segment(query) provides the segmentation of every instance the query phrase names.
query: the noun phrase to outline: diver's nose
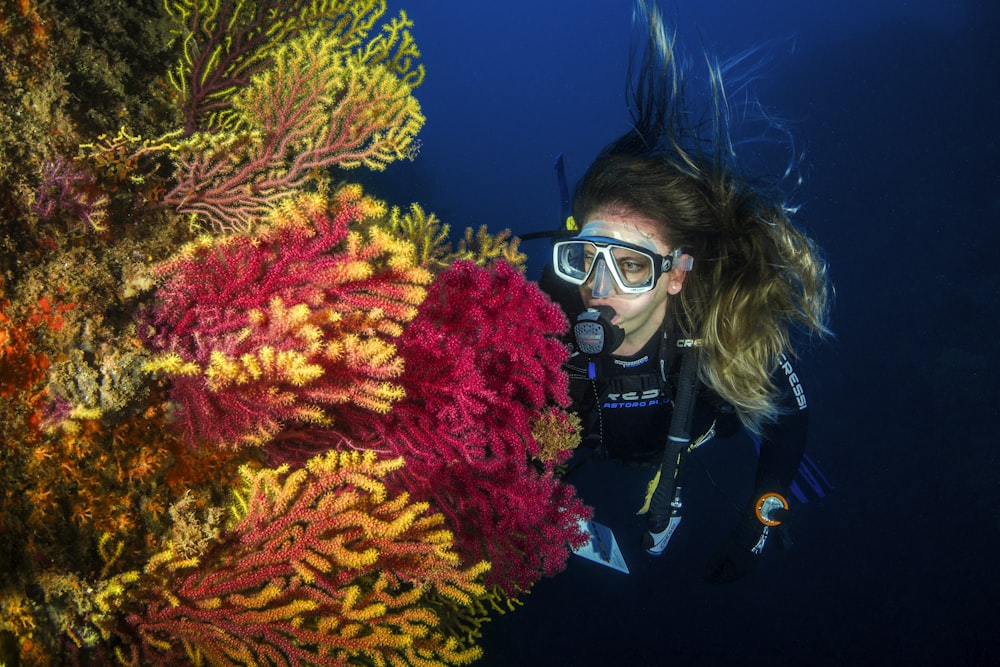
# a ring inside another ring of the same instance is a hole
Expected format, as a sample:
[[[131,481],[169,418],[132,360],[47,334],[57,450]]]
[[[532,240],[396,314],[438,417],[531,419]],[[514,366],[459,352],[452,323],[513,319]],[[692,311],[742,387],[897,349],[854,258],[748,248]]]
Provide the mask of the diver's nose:
[[[610,271],[603,258],[599,257],[594,267],[592,278],[593,285],[592,292],[594,298],[603,298],[611,295],[614,290],[614,281]]]

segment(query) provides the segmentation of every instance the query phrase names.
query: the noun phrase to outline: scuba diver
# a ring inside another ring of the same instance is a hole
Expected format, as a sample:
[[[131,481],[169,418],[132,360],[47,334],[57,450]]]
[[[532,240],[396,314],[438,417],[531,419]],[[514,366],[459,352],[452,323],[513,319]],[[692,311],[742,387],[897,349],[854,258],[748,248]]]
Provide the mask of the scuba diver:
[[[628,75],[633,128],[604,148],[576,186],[567,227],[574,235],[561,234],[540,283],[574,322],[568,366],[573,409],[582,419],[583,443],[572,466],[591,456],[642,467],[652,476],[646,493],[643,547],[651,556],[663,553],[683,515],[684,468],[693,451],[716,435],[725,436],[746,428],[760,447],[754,489],[732,534],[708,566],[707,580],[728,583],[750,572],[790,509],[790,488],[806,449],[808,414],[805,392],[793,364],[792,335],[827,336],[829,286],[824,263],[814,242],[790,223],[789,211],[772,191],[754,187],[737,173],[724,110],[728,108],[717,69],[714,73],[715,120],[706,139],[685,110],[672,39],[667,38],[658,9],[640,1],[636,5],[645,16],[649,44],[640,54],[638,76]]]

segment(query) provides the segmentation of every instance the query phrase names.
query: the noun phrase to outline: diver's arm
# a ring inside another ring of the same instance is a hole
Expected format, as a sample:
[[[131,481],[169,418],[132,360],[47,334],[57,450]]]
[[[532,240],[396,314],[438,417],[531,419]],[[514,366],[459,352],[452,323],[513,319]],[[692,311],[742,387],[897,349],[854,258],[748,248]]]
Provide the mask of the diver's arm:
[[[790,361],[783,357],[773,379],[779,391],[779,405],[781,413],[776,423],[766,426],[760,440],[761,444],[756,479],[754,500],[762,494],[770,492],[786,493],[793,480],[806,448],[808,425],[808,405],[802,384]]]
[[[783,358],[773,379],[780,392],[779,401],[781,413],[777,421],[767,426],[761,435],[759,456],[754,493],[739,523],[725,544],[711,561],[706,576],[708,580],[717,583],[731,582],[744,576],[754,568],[769,539],[773,537],[776,527],[764,524],[758,515],[757,508],[762,498],[777,494],[784,500],[804,454],[807,439],[808,409],[802,385],[790,362]],[[785,517],[779,506],[778,511],[773,512],[770,518],[780,522]]]

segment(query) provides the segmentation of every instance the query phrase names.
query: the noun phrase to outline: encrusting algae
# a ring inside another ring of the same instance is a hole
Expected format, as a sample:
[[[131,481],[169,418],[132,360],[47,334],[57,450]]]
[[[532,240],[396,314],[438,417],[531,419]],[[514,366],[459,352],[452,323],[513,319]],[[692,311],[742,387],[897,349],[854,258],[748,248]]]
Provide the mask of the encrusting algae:
[[[416,204],[397,208],[335,179],[355,168],[378,170],[416,155],[423,114],[413,93],[425,76],[405,11],[391,16],[381,0],[129,0],[99,0],[82,4],[0,0],[0,105],[12,111],[0,118],[0,560],[0,665],[99,664],[461,665],[480,658],[479,638],[490,615],[515,609],[534,581],[561,569],[587,510],[555,473],[579,438],[566,406],[561,314],[520,272],[525,259],[508,232],[472,231],[452,250],[447,226]],[[525,316],[501,326],[516,297]],[[484,416],[487,407],[510,418],[501,425]],[[481,377],[482,396],[463,390]]]

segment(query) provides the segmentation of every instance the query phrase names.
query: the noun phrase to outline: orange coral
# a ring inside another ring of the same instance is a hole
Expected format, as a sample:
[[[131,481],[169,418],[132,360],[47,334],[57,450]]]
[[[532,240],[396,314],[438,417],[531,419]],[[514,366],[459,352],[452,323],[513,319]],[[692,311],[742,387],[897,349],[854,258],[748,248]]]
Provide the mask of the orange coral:
[[[23,493],[30,505],[25,526],[36,536],[28,553],[32,557],[52,560],[61,567],[72,571],[86,562],[99,537],[106,534],[127,546],[119,562],[120,567],[134,566],[149,555],[156,542],[148,537],[160,533],[166,524],[165,509],[187,491],[192,479],[200,482],[196,496],[200,504],[221,501],[227,491],[222,480],[231,478],[239,465],[252,459],[247,453],[239,456],[231,452],[197,453],[188,450],[167,428],[165,407],[154,402],[149,408],[114,425],[96,420],[78,420],[69,428],[43,435],[26,456],[24,462]]]
[[[64,324],[61,313],[74,307],[72,303],[55,305],[47,296],[42,296],[35,305],[30,308],[26,316],[15,321],[3,311],[10,311],[10,301],[0,299],[0,397],[10,397],[19,391],[32,389],[45,378],[50,362],[47,356],[37,349],[37,331],[44,326],[52,330],[60,330]]]

